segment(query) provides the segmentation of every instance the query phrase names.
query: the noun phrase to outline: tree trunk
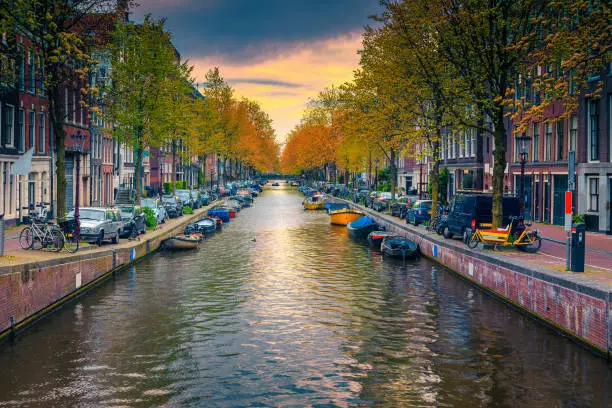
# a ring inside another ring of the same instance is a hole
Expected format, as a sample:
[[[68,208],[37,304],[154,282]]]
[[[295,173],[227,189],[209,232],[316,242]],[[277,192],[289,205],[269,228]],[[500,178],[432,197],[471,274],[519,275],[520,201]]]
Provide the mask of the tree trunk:
[[[142,162],[143,148],[139,142],[136,149],[136,157],[134,170],[135,174],[134,173],[135,181],[135,200],[134,204],[139,206],[141,201],[142,183],[142,179],[141,175],[142,171]]]
[[[502,227],[503,219],[503,205],[504,183],[504,177],[506,165],[506,138],[503,113],[501,108],[497,110],[494,120],[495,129],[493,133],[495,149],[494,156],[493,181],[492,182],[493,186],[492,225],[493,228]]]
[[[50,111],[54,138],[54,146],[56,150],[56,189],[55,193],[56,197],[56,217],[64,217],[67,212],[66,203],[66,190],[65,155],[65,142],[66,134],[63,126],[64,122],[64,116],[59,90],[50,87],[49,92]],[[52,197],[53,192],[50,193]]]
[[[392,200],[396,199],[395,198],[395,193],[397,186],[397,170],[395,161],[396,157],[396,153],[393,147],[390,150],[390,177]]]
[[[370,189],[371,189],[372,181],[372,154],[373,153],[369,152],[368,167],[368,183],[367,188]]]
[[[175,195],[176,193],[176,141],[174,138],[172,141],[172,163],[171,180],[172,194]]]
[[[431,212],[432,216],[436,215],[438,210],[439,201],[439,185],[438,181],[439,177],[439,167],[440,163],[438,151],[439,149],[439,142],[433,142],[433,158],[434,162],[430,174],[429,178],[432,188],[431,187],[432,194],[431,192],[432,207]],[[440,131],[438,128],[438,140],[440,140],[439,133],[440,135]]]

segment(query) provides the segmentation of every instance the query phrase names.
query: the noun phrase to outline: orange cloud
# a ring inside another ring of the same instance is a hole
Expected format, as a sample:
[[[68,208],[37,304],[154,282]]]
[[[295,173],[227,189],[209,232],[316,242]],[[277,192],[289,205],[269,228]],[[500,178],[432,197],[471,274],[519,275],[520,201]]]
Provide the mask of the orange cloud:
[[[352,33],[340,37],[300,44],[277,55],[251,63],[241,63],[231,62],[221,56],[190,60],[194,67],[194,76],[197,82],[203,82],[206,73],[211,67],[219,66],[222,76],[232,84],[238,96],[242,96],[258,101],[273,119],[279,140],[284,140],[286,135],[299,121],[309,98],[314,97],[325,87],[332,85],[338,85],[351,79],[353,71],[358,67],[359,57],[357,52],[361,47],[361,33]]]

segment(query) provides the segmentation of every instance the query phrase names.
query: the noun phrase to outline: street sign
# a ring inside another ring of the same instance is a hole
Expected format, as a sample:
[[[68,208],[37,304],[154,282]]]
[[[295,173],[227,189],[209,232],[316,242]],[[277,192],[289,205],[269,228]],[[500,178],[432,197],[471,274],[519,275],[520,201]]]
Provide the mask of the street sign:
[[[568,190],[571,191],[575,191],[576,187],[575,178],[575,152],[574,150],[570,150],[569,152],[568,150]]]
[[[572,221],[572,206],[573,196],[572,191],[566,191],[565,194],[565,223],[564,228],[566,232],[570,232],[571,231]]]

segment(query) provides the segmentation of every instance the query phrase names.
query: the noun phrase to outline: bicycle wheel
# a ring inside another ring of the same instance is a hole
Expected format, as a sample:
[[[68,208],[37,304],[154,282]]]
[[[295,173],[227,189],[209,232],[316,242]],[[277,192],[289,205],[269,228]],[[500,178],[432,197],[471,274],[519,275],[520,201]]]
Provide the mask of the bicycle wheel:
[[[20,247],[25,250],[28,250],[32,248],[34,240],[33,233],[30,227],[28,226],[23,229],[20,234],[19,241]]]
[[[467,246],[472,249],[476,248],[477,247],[479,242],[480,242],[480,239],[477,233],[473,232],[475,233],[472,233],[468,241],[467,242]]]
[[[61,251],[64,246],[65,241],[64,240],[64,236],[62,232],[57,230],[52,230],[48,232],[49,236],[48,235],[49,242],[49,247],[52,252],[57,252]]]
[[[532,233],[527,233],[521,242],[525,242],[525,244],[516,245],[518,249],[524,252],[531,253],[535,253],[541,248],[542,242],[542,237],[536,236]]]
[[[67,252],[72,253],[76,253],[79,249],[79,240],[72,234],[69,236],[65,236],[67,235],[63,234],[64,238],[64,248]]]

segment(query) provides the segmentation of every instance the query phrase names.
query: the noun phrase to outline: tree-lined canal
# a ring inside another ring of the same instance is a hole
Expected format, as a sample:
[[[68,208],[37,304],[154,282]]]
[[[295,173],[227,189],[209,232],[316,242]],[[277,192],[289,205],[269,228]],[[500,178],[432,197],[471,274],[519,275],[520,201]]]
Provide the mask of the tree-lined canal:
[[[404,264],[383,259],[364,245],[348,239],[345,228],[331,227],[326,213],[302,211],[301,196],[293,191],[268,190],[221,232],[203,244],[198,252],[175,254],[160,253],[109,280],[100,287],[57,312],[12,343],[0,345],[0,406],[311,406],[499,406],[608,406],[612,398],[612,370],[606,362],[496,301],[426,259]]]

